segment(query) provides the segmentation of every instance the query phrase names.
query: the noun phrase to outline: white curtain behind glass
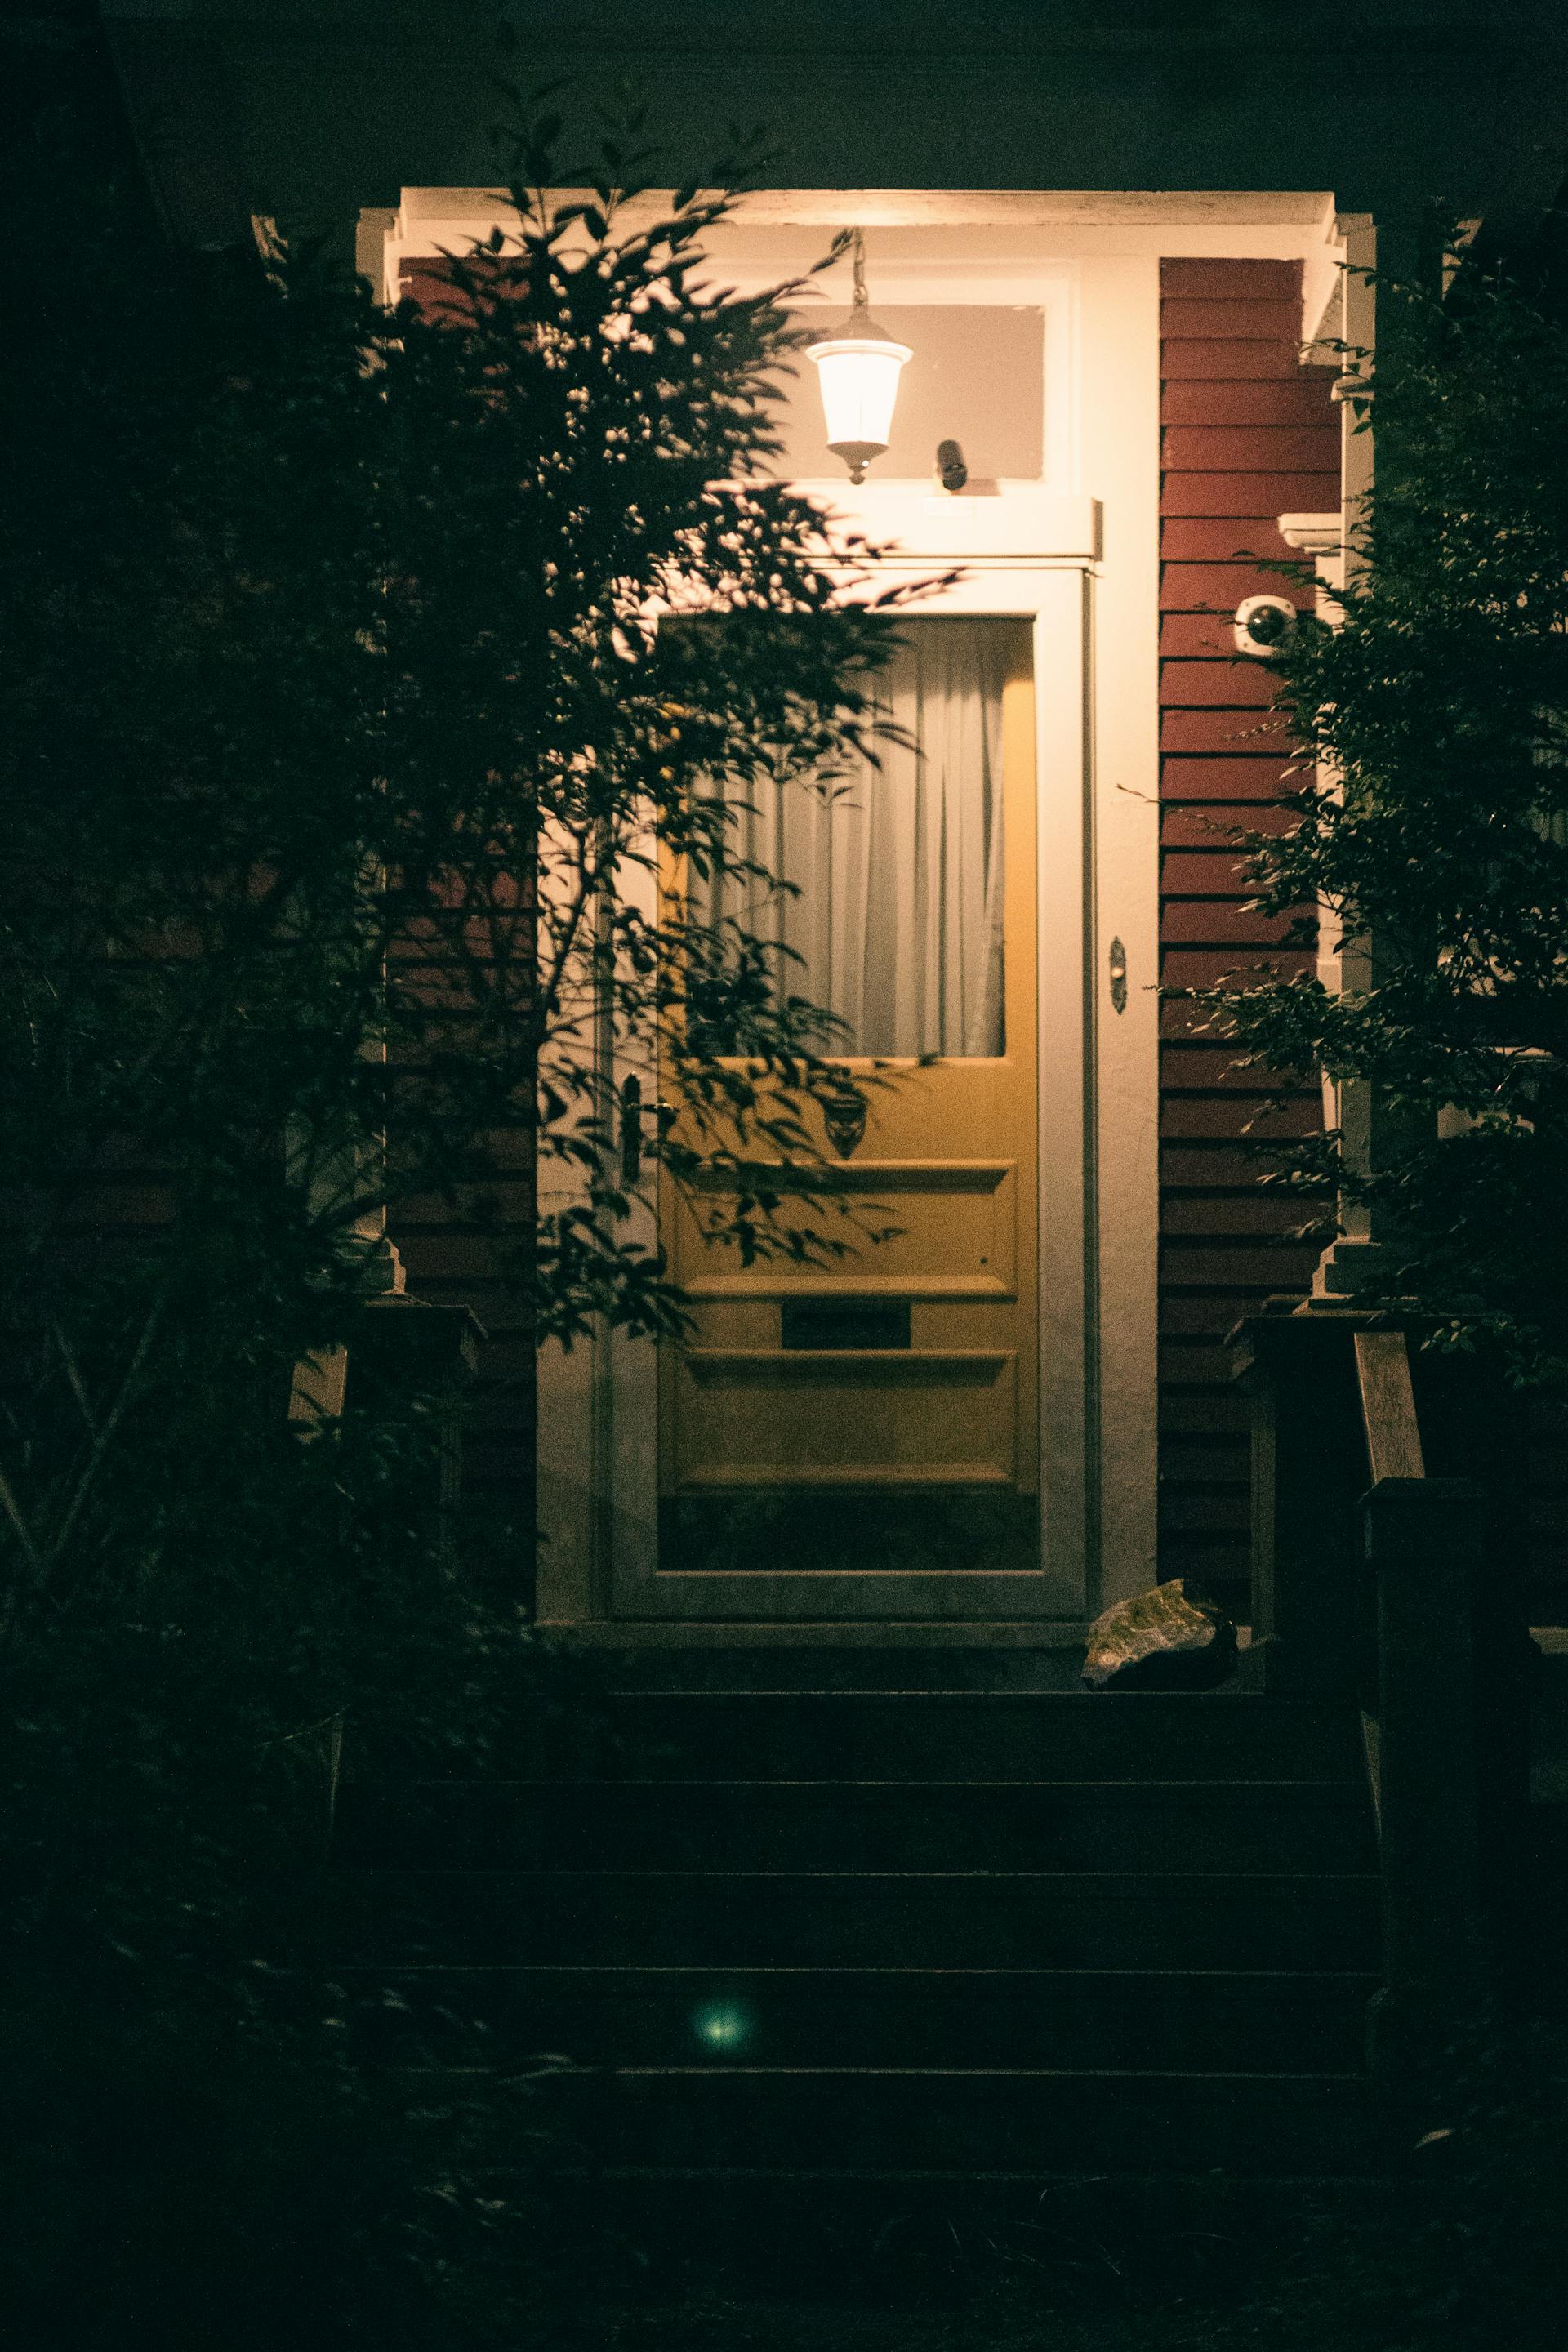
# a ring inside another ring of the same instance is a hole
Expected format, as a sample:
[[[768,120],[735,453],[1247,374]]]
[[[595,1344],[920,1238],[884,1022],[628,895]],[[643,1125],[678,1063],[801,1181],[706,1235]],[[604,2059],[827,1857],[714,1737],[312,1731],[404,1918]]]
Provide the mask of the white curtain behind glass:
[[[879,743],[878,766],[866,762],[826,786],[800,780],[754,786],[736,825],[734,850],[799,889],[742,907],[734,883],[708,893],[705,918],[738,915],[752,931],[793,948],[804,961],[785,966],[784,988],[836,1013],[848,1026],[835,1052],[875,1055],[998,1055],[1005,1051],[1002,750],[1002,698],[1014,628],[990,620],[930,617],[907,624],[902,646],[876,681],[877,716],[894,721],[914,748]]]

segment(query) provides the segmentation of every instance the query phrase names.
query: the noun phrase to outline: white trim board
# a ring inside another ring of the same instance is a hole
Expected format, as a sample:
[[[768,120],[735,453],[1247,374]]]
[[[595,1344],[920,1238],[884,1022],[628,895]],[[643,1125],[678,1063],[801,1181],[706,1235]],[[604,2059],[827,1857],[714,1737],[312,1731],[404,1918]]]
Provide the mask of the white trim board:
[[[1265,226],[1278,233],[1315,228],[1334,214],[1332,191],[1037,190],[813,189],[752,190],[738,200],[738,210],[749,223],[761,226],[835,228],[849,218],[867,227],[1062,229],[1143,229],[1178,225],[1190,230]],[[500,187],[410,185],[401,190],[401,210],[410,229],[457,221],[490,223],[513,211],[508,190]],[[656,218],[670,205],[673,190],[642,192],[626,208],[629,219]],[[550,192],[552,198],[597,202],[594,190],[563,187]]]
[[[1031,285],[1055,264],[1136,256],[1300,259],[1303,264],[1301,341],[1316,336],[1344,258],[1344,225],[1331,192],[868,190],[757,191],[739,198],[733,216],[713,231],[708,246],[737,278],[753,272],[760,285],[787,278],[818,257],[836,230],[852,225],[882,232],[873,255],[878,286],[910,269],[931,281],[930,294],[900,294],[901,300],[1039,300],[1040,294],[960,291],[965,278],[988,274],[992,289],[1005,284],[1009,260]],[[460,251],[495,228],[511,234],[518,217],[505,190],[409,186],[396,208],[366,208],[361,215],[360,268],[390,301],[403,258]],[[626,206],[628,226],[668,212],[673,191],[649,191]],[[592,200],[591,190],[551,190],[551,201]],[[841,288],[833,276],[821,282],[847,301],[847,270]]]

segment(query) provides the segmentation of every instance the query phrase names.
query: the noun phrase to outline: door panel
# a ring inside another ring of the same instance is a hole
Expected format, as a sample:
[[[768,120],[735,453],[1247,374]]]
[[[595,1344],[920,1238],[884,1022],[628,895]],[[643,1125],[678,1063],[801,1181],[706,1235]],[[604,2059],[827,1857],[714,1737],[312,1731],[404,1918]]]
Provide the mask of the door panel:
[[[895,1205],[900,1227],[860,1255],[827,1271],[794,1273],[784,1282],[773,1272],[713,1271],[689,1203],[679,1198],[668,1212],[676,1255],[690,1300],[895,1295],[910,1298],[1012,1297],[1018,1283],[1018,1171],[1014,1161],[862,1159],[858,1152],[854,1162],[835,1171],[836,1181],[851,1199],[860,1196],[873,1212]]]
[[[820,1349],[791,1355],[770,1349],[687,1348],[680,1352],[677,1424],[690,1433],[679,1465],[679,1492],[745,1486],[782,1489],[796,1485],[1012,1485],[1016,1483],[1017,1359],[1011,1351],[926,1347],[912,1339],[906,1351]]]
[[[846,1059],[847,1070],[871,1084],[864,1133],[840,1171],[845,1197],[868,1225],[897,1229],[828,1267],[747,1269],[705,1241],[693,1204],[664,1181],[660,1226],[693,1317],[689,1336],[661,1348],[658,1562],[619,1586],[616,1607],[629,1614],[754,1619],[1024,1616],[1058,1613],[1039,1559],[1036,730],[1030,630],[1023,622],[989,618],[910,623],[934,635],[918,648],[922,677],[942,688],[917,698],[921,762],[856,788],[921,794],[919,807],[852,809],[835,842],[785,845],[802,879],[795,941],[811,967],[794,985],[918,1045],[933,1018],[962,1049],[927,1061]],[[855,856],[868,932],[862,971],[844,971],[858,950],[854,911],[845,919],[845,839]],[[952,717],[952,698],[971,693],[966,663],[994,683],[983,751],[975,710]],[[969,893],[959,940],[931,899],[937,877]],[[983,971],[971,948],[991,925],[991,961]],[[817,1212],[828,1231],[850,1232],[831,1201]],[[981,829],[969,790],[990,795]],[[891,958],[913,959],[890,980]]]

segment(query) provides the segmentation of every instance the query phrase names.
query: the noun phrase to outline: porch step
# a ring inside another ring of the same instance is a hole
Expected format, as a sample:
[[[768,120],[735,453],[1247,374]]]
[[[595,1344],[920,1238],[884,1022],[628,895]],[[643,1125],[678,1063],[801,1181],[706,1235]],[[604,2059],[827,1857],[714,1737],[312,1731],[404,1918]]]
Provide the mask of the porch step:
[[[1059,2168],[1070,2164],[1127,2171],[1145,2163],[1181,2171],[1202,2163],[1277,2168],[1284,2152],[1294,2173],[1336,2171],[1363,2145],[1369,2115],[1364,2085],[1350,2076],[1231,2076],[900,2069],[799,2072],[736,2068],[723,2071],[628,2069],[618,2072],[597,2104],[609,2162],[641,2163],[711,2168],[764,2165],[805,2172],[862,2169],[886,2161],[890,2148],[910,2169]]]
[[[606,1683],[617,1690],[786,1692],[881,1690],[902,1691],[1048,1692],[1080,1695],[1086,1628],[1074,1627],[1070,1635],[1042,1647],[1037,1640],[977,1643],[822,1641],[761,1646],[751,1641],[731,1644],[630,1648],[597,1654]]]
[[[931,1966],[1173,1967],[1368,1968],[1375,1953],[1377,1880],[1371,1874],[1194,1874],[984,1871],[794,1873],[711,1870],[395,1870],[338,1874],[336,1926],[345,1958],[397,1964],[420,1959],[563,1964],[637,1958],[662,1965],[895,1966],[913,1953]]]
[[[563,2152],[574,2142],[595,2150],[595,2169],[710,2177],[745,2169],[825,2182],[888,2168],[918,2174],[1063,2172],[1132,2177],[1217,2168],[1300,2179],[1366,2168],[1378,2130],[1371,2087],[1354,2074],[1237,2074],[895,2067],[776,2068],[735,2065],[724,2068],[636,2066],[558,2078],[551,2088],[552,2134]],[[461,2093],[462,2076],[437,2069],[410,2077],[426,2099]]]
[[[1061,1692],[877,1691],[636,1691],[609,1694],[590,1718],[542,1725],[531,1745],[538,1762],[521,1776],[573,1779],[922,1780],[1117,1780],[1332,1779],[1360,1784],[1363,1766],[1349,1710],[1309,1702],[1220,1694],[1120,1695]]]
[[[783,2167],[606,2167],[587,2183],[595,2212],[612,2221],[622,2267],[598,2260],[598,2274],[626,2279],[628,2294],[645,2302],[679,2301],[717,2274],[726,2299],[742,2304],[734,2343],[784,2342],[770,2331],[752,2339],[744,2305],[807,2309],[823,2344],[841,2342],[845,2305],[862,2311],[868,2300],[893,2321],[877,2344],[902,2345],[897,2315],[922,2306],[962,2310],[1000,2262],[1026,2275],[1047,2274],[1068,2283],[1098,2279],[1131,2315],[1176,2302],[1189,2312],[1264,2247],[1299,2242],[1305,2223],[1321,2239],[1326,2218],[1362,2224],[1379,2212],[1393,2241],[1426,2218],[1380,2164],[1370,2135],[1345,2169],[1290,2173],[1285,2140],[1268,2167],[1160,2167],[1146,2158],[1119,2168],[1070,2158],[1065,2163],[797,2169]],[[1047,2316],[1029,2344],[1118,2342],[1115,2322],[1052,2333]],[[960,2326],[952,2343],[979,2341]]]
[[[924,2184],[946,2201],[978,2183],[1358,2179],[1382,2164],[1360,2054],[1377,1951],[1377,1880],[1357,1727],[1351,1710],[1245,1692],[1121,1696],[1048,1687],[898,1687],[885,1658],[868,1685],[767,1687],[772,1662],[749,1658],[731,1686],[659,1687],[655,1660],[570,1707],[529,1713],[494,1779],[374,1779],[342,1791],[331,1937],[354,2045],[441,2096],[561,2072],[518,2129],[545,2126],[558,2165],[624,2191],[627,2209],[701,2235],[724,2211],[749,2211],[763,2234],[788,2207],[825,2240],[855,2197],[884,2221]]]
[[[1377,1980],[1370,1971],[862,1968],[562,1966],[499,1965],[358,1969],[343,1972],[347,2011],[357,2049],[387,2063],[518,2068],[548,2053],[568,2053],[583,2067],[616,2066],[635,2050],[647,2065],[893,2066],[1243,2073],[1278,2070],[1284,2057],[1305,2071],[1353,2073],[1363,2059],[1365,2006]]]
[[[1335,1780],[1135,1781],[599,1780],[567,1786],[547,1780],[449,1780],[350,1785],[343,1792],[341,1828],[346,1843],[366,1865],[545,1869],[567,1867],[586,1854],[610,1868],[847,1870],[874,1854],[881,1867],[906,1869],[1277,1871],[1375,1867],[1375,1850],[1365,1800],[1353,1783]]]

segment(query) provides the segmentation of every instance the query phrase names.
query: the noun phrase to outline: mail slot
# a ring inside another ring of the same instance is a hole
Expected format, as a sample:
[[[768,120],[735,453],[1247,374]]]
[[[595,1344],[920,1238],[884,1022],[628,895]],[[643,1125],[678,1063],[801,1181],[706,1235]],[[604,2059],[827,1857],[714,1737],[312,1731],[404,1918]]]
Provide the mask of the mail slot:
[[[781,1339],[784,1349],[891,1350],[910,1349],[910,1305],[907,1299],[888,1301],[852,1297],[788,1300],[781,1303]]]

